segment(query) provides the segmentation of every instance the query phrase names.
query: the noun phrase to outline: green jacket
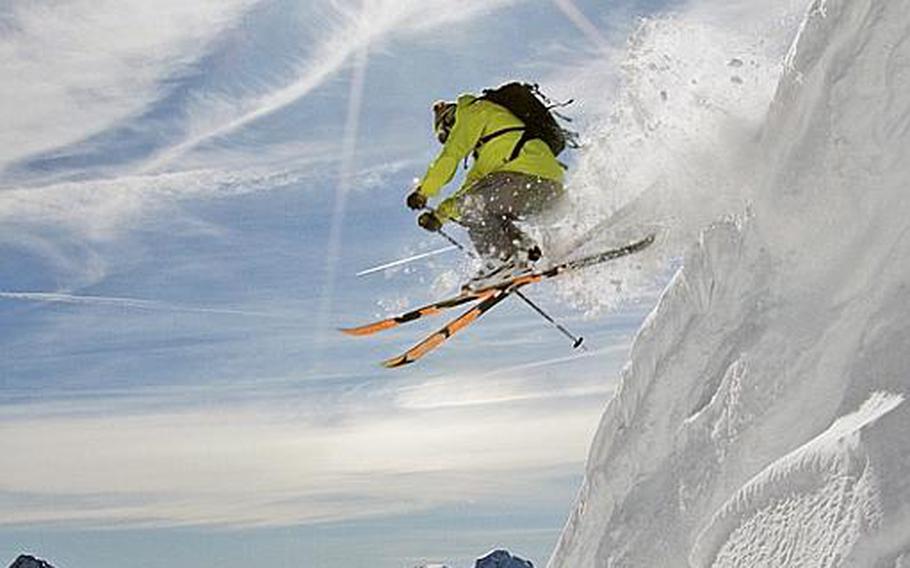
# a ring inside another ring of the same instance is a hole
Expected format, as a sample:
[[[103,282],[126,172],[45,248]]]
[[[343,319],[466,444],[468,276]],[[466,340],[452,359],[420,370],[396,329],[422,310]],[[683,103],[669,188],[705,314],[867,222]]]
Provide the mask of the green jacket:
[[[444,185],[451,181],[460,163],[472,153],[481,137],[508,127],[523,126],[522,122],[504,107],[466,93],[457,98],[455,123],[440,153],[431,164],[420,183],[420,193],[428,197],[435,197]],[[564,170],[546,143],[538,138],[526,142],[516,159],[508,161],[523,131],[515,131],[500,135],[482,145],[471,168],[468,172],[461,188],[437,207],[437,216],[443,221],[459,217],[458,198],[471,190],[471,186],[490,173],[501,171],[519,172],[561,182],[563,181]]]

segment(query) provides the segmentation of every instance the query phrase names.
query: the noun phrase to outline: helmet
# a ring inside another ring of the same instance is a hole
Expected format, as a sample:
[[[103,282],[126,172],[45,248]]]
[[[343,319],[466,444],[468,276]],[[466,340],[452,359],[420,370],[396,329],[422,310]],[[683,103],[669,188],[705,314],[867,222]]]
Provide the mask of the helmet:
[[[456,103],[445,101],[437,101],[433,104],[434,124],[434,131],[440,143],[444,144],[455,122]]]

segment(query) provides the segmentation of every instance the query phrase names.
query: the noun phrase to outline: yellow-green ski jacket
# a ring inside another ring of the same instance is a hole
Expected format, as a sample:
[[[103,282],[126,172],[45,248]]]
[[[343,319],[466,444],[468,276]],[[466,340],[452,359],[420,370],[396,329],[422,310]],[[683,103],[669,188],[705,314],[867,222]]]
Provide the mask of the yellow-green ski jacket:
[[[466,94],[458,97],[454,125],[441,151],[429,167],[420,184],[420,193],[428,197],[436,196],[442,187],[451,181],[461,161],[471,154],[482,137],[506,128],[525,125],[503,106]],[[522,131],[514,131],[497,136],[483,144],[479,149],[473,165],[467,174],[461,188],[437,207],[437,216],[443,221],[459,217],[457,197],[471,190],[471,186],[490,173],[501,171],[519,172],[561,182],[563,178],[563,169],[547,144],[538,138],[526,142],[518,156],[514,160],[508,161],[515,146],[522,135]]]

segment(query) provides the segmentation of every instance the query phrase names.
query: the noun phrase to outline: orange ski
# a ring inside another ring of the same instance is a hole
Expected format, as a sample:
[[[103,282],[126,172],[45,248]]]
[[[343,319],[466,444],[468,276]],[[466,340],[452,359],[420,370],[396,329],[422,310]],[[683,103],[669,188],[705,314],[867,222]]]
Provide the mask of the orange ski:
[[[508,296],[513,291],[521,285],[502,289],[498,289],[491,292],[480,302],[410,349],[401,355],[384,361],[383,366],[390,368],[400,367],[414,362],[443,343],[456,333],[466,327]]]
[[[402,324],[414,321],[423,317],[437,314],[444,310],[462,305],[469,302],[482,300],[492,294],[494,290],[488,289],[480,292],[465,291],[455,297],[425,305],[400,315],[360,326],[340,329],[345,334],[353,336],[365,336],[396,327]]]

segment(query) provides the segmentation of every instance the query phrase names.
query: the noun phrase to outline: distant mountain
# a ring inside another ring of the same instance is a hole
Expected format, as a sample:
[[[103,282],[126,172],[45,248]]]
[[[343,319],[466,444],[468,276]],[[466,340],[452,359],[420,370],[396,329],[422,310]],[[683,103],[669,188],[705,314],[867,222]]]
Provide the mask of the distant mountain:
[[[9,568],[55,568],[47,562],[28,555],[20,555],[10,566]]]

